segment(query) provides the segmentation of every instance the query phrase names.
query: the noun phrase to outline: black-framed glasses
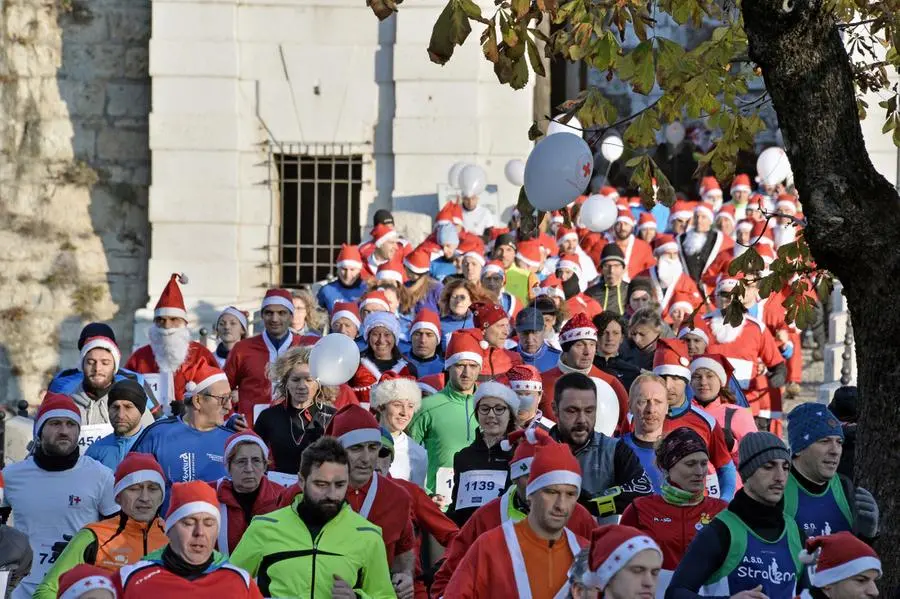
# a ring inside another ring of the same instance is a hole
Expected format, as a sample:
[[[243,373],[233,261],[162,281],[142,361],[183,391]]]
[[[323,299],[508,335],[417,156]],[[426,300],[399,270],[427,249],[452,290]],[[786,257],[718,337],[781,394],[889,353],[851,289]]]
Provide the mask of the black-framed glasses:
[[[231,399],[231,395],[224,395],[220,396],[207,393],[202,393],[201,395],[218,401],[221,406],[226,406],[230,403]]]
[[[505,405],[489,406],[483,405],[479,405],[477,409],[478,414],[485,416],[493,412],[495,415],[500,416],[508,412],[509,408]]]

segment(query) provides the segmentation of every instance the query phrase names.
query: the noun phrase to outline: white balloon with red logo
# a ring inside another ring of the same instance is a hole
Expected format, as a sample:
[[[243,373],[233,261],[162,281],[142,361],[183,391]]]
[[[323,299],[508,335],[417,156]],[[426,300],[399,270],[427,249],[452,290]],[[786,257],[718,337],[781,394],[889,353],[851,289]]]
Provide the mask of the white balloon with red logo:
[[[611,197],[598,194],[592,194],[582,205],[579,214],[579,220],[582,226],[594,232],[604,232],[610,229],[615,223],[618,213],[618,209],[615,202]]]
[[[342,333],[333,333],[327,335],[316,342],[310,353],[309,362],[311,376],[318,380],[320,384],[328,386],[337,386],[348,382],[355,375],[360,363],[360,357],[359,350],[354,340]]]
[[[537,210],[550,211],[561,209],[584,193],[590,181],[593,170],[593,155],[589,146],[580,136],[570,135],[552,135],[545,138],[533,149],[526,162],[524,177],[524,186],[529,201]]]

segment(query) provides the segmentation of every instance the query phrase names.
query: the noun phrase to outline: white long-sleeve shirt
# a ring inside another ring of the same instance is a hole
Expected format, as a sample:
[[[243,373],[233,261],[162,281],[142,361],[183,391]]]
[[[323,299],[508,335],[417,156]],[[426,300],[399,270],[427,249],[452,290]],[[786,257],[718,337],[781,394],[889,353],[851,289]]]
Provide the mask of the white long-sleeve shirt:
[[[427,471],[427,453],[424,447],[414,441],[405,432],[392,433],[394,444],[394,458],[389,471],[392,478],[396,478],[406,480],[424,488]]]
[[[495,218],[493,213],[488,209],[481,205],[477,205],[474,209],[470,211],[463,208],[462,212],[463,228],[470,233],[481,236],[487,228],[495,226]]]

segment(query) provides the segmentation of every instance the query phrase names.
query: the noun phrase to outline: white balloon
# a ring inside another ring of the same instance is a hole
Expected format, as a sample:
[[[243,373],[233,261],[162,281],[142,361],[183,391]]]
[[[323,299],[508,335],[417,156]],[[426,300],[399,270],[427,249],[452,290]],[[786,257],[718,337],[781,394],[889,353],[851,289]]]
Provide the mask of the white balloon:
[[[582,205],[579,214],[579,218],[582,225],[592,231],[597,232],[603,232],[609,230],[615,223],[618,213],[618,209],[614,200],[610,197],[597,194],[592,194]]]
[[[763,151],[759,156],[757,162],[757,172],[762,182],[768,185],[775,185],[785,180],[793,173],[787,156],[783,148],[777,147],[771,147]]]
[[[593,169],[593,156],[587,143],[580,137],[572,135],[552,135],[545,138],[533,149],[527,160],[525,168],[524,185],[530,204],[539,210],[550,211],[560,209],[573,201],[585,191],[590,180]]]
[[[601,144],[601,154],[608,162],[613,162],[619,159],[622,155],[624,151],[624,143],[621,137],[614,135],[610,135],[603,140]]]
[[[458,188],[464,197],[472,197],[477,196],[485,190],[486,186],[486,172],[478,165],[469,164],[464,167],[460,173],[459,178],[459,184]]]
[[[559,133],[567,133],[581,137],[583,133],[583,127],[577,117],[573,116],[565,123],[560,122],[559,118],[563,115],[558,115],[549,122],[547,130],[547,137]]]
[[[609,384],[600,379],[592,377],[597,389],[597,404],[595,426],[595,431],[600,432],[608,436],[613,436],[619,419],[619,403],[615,392]]]
[[[667,126],[665,130],[665,137],[668,143],[676,146],[684,140],[685,136],[685,129],[682,123],[678,121],[674,121]]]
[[[448,174],[448,184],[452,187],[458,189],[459,187],[459,178],[461,171],[469,164],[465,162],[456,162],[450,167]]]
[[[328,386],[337,386],[347,382],[355,375],[360,363],[360,357],[359,350],[354,340],[341,333],[332,333],[318,340],[310,352],[309,363],[311,375],[318,380],[320,384]]]
[[[525,162],[519,159],[513,159],[508,162],[505,167],[504,172],[507,179],[510,183],[516,186],[521,186],[524,184]]]

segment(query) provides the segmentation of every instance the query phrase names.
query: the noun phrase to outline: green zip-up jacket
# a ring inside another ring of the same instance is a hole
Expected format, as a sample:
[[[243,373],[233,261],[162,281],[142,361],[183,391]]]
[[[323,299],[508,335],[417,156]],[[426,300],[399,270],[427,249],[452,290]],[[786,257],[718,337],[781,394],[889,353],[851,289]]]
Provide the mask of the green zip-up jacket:
[[[407,428],[407,434],[426,449],[428,461],[428,468],[425,488],[428,493],[433,494],[438,487],[436,480],[439,469],[452,469],[454,453],[473,443],[478,422],[474,412],[473,396],[457,391],[449,382],[441,391],[422,400],[422,405]],[[452,472],[444,473],[452,481]]]
[[[290,506],[262,515],[255,516],[229,559],[232,564],[248,571],[255,579],[264,597],[294,597],[314,599],[331,599],[335,574],[353,587],[359,597],[366,599],[392,599],[396,596],[392,584],[381,529],[355,512],[346,502],[336,516],[324,525],[314,540],[296,509],[303,496],[298,494]]]

